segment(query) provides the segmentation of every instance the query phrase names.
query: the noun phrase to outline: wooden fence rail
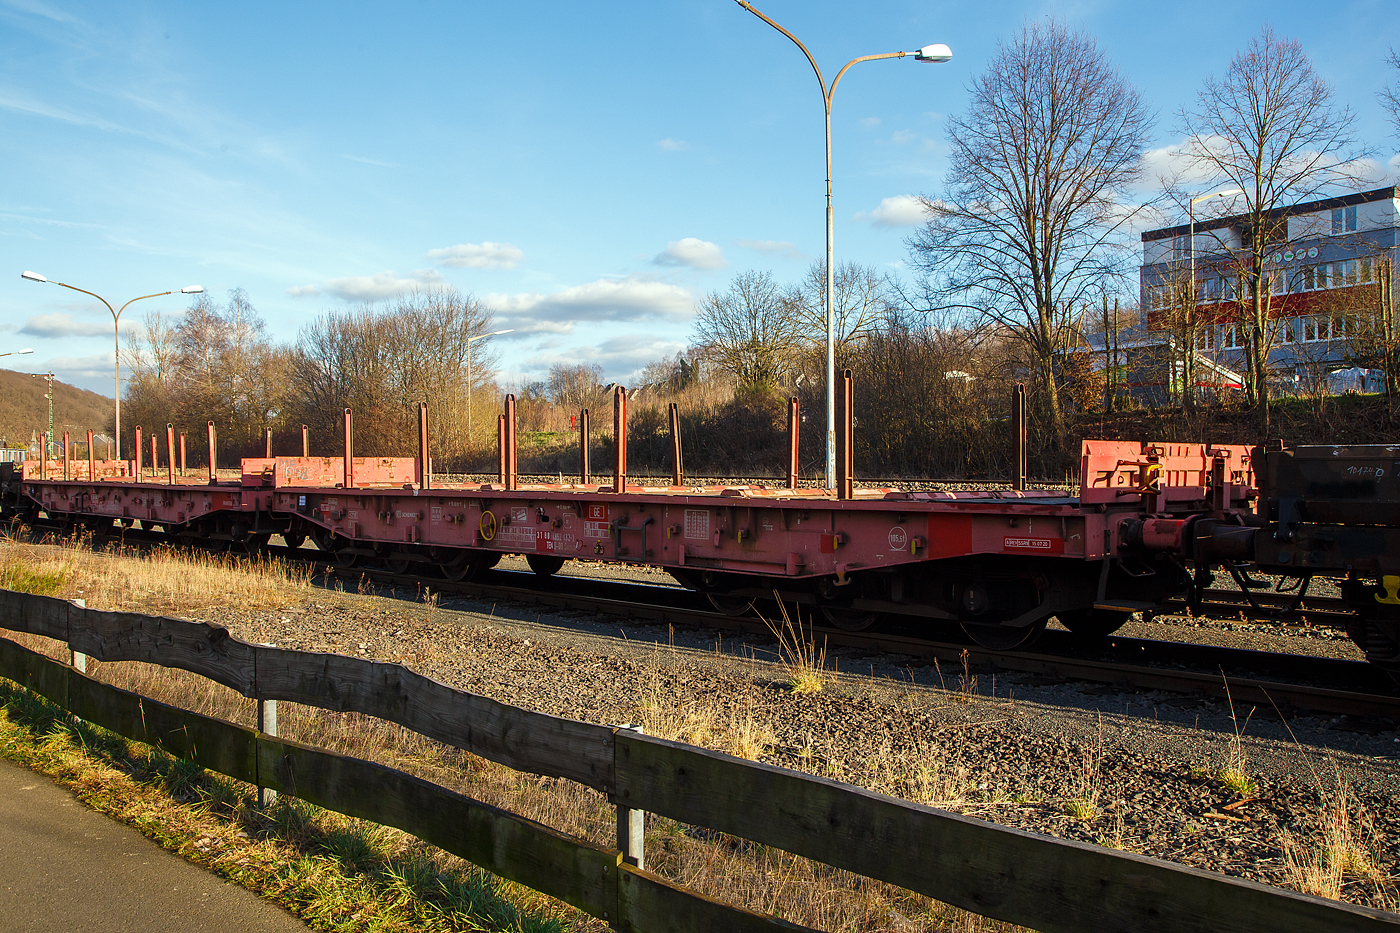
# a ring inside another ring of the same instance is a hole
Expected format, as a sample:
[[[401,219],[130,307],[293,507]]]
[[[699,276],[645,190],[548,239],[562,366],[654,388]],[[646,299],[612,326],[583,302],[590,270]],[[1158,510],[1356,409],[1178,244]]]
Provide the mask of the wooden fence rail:
[[[518,770],[571,779],[603,791],[621,808],[642,810],[741,837],[904,887],[977,913],[1051,933],[1118,930],[1146,933],[1188,931],[1388,931],[1400,933],[1400,915],[1306,895],[1151,858],[1007,828],[812,776],[622,730],[526,711],[443,685],[391,663],[249,645],[217,626],[166,618],[89,610],[61,600],[0,590],[0,627],[55,638],[98,660],[140,660],[200,673],[247,696],[371,714]],[[97,724],[233,777],[304,799],[323,807],[399,828],[489,870],[546,893],[627,930],[793,930],[799,927],[707,899],[628,864],[620,851],[598,847],[392,769],[292,742],[162,704],[100,683],[65,665],[0,638],[0,673]]]

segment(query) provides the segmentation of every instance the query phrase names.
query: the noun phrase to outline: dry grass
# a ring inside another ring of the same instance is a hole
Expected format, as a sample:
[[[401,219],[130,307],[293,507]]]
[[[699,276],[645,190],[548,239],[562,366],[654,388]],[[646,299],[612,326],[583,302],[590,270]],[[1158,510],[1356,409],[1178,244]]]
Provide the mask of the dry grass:
[[[1099,814],[1099,801],[1102,793],[1101,782],[1101,766],[1103,759],[1103,725],[1100,717],[1096,742],[1093,746],[1086,745],[1083,750],[1081,766],[1073,777],[1073,796],[1065,803],[1065,811],[1075,818],[1086,821],[1096,819]]]
[[[826,668],[826,647],[824,638],[820,649],[816,644],[815,635],[810,623],[804,628],[799,615],[794,621],[781,599],[777,599],[782,619],[781,623],[764,618],[764,623],[779,643],[779,663],[786,676],[786,684],[791,692],[798,694],[816,693],[822,691],[831,677]]]
[[[1389,875],[1381,867],[1384,854],[1384,839],[1376,830],[1369,812],[1341,775],[1335,764],[1331,786],[1318,786],[1320,797],[1316,829],[1301,839],[1286,829],[1281,838],[1285,884],[1302,892],[1339,900],[1348,881],[1366,884],[1376,890],[1380,904],[1393,911],[1400,903]]]
[[[68,737],[61,757],[42,767],[66,782],[97,780],[79,775],[101,773],[102,793],[87,799],[123,819],[139,806],[146,831],[170,847],[288,905],[320,928],[341,930],[442,929],[602,929],[604,925],[533,892],[491,877],[405,834],[280,798],[270,809],[259,809],[251,788],[178,762],[159,766],[183,771],[179,790],[141,779],[164,756],[136,744],[106,737],[121,749],[84,761],[73,756],[93,755],[92,727],[81,738]],[[900,889],[739,839],[652,816],[647,833],[648,867],[703,894],[814,927],[836,931],[1008,931],[1016,929]],[[278,731],[289,738],[389,765],[595,843],[613,845],[615,812],[604,796],[571,782],[518,773],[380,720],[281,703]],[[285,606],[326,597],[293,568],[174,553],[95,555],[76,547],[34,549],[5,543],[0,567],[16,564],[52,581],[61,596],[83,596],[91,607],[191,614],[212,605]],[[760,707],[689,698],[674,680],[675,653],[661,649],[652,680],[638,703],[638,720],[648,734],[689,742],[748,758],[762,757],[777,741]],[[184,672],[138,663],[89,661],[92,676],[174,705],[252,726],[255,704],[232,691]],[[859,778],[874,788],[930,804],[954,805],[966,799],[973,786],[967,774],[941,771],[937,748],[920,746],[870,755]],[[41,730],[8,751],[36,763],[44,758]],[[67,657],[57,642],[20,638],[55,657]],[[827,677],[818,652],[798,661]],[[826,773],[847,778],[833,754]],[[428,613],[436,608],[432,594],[423,594]],[[49,709],[49,722],[72,725]]]
[[[93,808],[134,826],[166,848],[287,907],[315,929],[345,931],[559,931],[573,926],[573,912],[396,831],[282,797],[271,808],[257,808],[251,788],[79,721],[0,680],[0,753],[56,779]],[[197,705],[221,705],[219,698],[202,695]]]
[[[282,799],[261,817],[250,788],[191,769],[190,789],[214,822],[185,830],[185,811],[162,813],[147,794],[143,819],[151,826],[169,825],[178,852],[220,869],[237,863],[239,882],[277,897],[320,926],[339,930],[392,929],[372,900],[386,893],[364,879],[384,878],[404,861],[463,877],[472,870],[454,858],[395,831]],[[709,896],[817,928],[836,931],[1011,931],[1017,928],[974,915],[903,890],[767,847],[653,816],[647,828],[648,868]],[[279,703],[279,723],[283,736],[389,765],[599,844],[611,845],[616,813],[604,796],[571,782],[522,774],[432,741],[390,723],[352,713],[343,714]],[[250,725],[254,704],[230,690],[183,672],[134,662],[90,663],[94,677],[196,711]],[[932,747],[874,756],[871,777],[884,776],[882,790],[901,791],[930,803],[956,803],[970,786],[965,776],[940,776]],[[494,891],[521,914],[576,929],[601,930],[603,925],[541,896],[478,872],[471,884]],[[719,727],[724,718],[709,714],[711,746],[732,750],[743,745],[742,731],[757,720],[748,710],[734,735]],[[205,838],[219,839],[218,858],[206,859],[198,843]],[[278,893],[293,874],[301,906]],[[261,827],[246,844],[232,838],[254,823]],[[335,857],[307,862],[306,851],[331,850]],[[262,824],[278,819],[296,824],[274,830]],[[256,857],[245,850],[254,845],[272,845]],[[293,817],[276,817],[278,807],[290,807]],[[334,869],[348,877],[333,880]]]
[[[0,540],[0,584],[7,588],[84,599],[89,608],[187,616],[218,607],[232,605],[252,609],[298,606],[325,592],[312,586],[309,566],[261,556],[214,555],[204,552],[162,547],[144,551],[95,552],[70,538],[41,546],[6,540]],[[47,589],[34,589],[26,581],[52,581]]]
[[[1227,760],[1216,773],[1215,777],[1221,785],[1241,797],[1250,797],[1258,792],[1258,784],[1248,772],[1248,757],[1242,743],[1242,736],[1254,711],[1252,710],[1243,727],[1239,723],[1229,690],[1228,682],[1222,673],[1233,726],[1233,734],[1227,746]]]

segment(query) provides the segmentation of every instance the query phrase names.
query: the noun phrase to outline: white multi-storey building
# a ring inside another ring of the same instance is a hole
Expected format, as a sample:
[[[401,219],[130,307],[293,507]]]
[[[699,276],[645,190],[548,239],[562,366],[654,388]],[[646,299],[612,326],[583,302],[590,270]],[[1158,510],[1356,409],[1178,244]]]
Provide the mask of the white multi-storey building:
[[[1268,360],[1275,392],[1342,386],[1336,372],[1346,370],[1354,383],[1357,362],[1364,362],[1377,330],[1379,309],[1394,306],[1394,292],[1388,303],[1380,301],[1379,283],[1395,283],[1390,273],[1400,250],[1400,199],[1394,186],[1293,205],[1269,213],[1264,220],[1274,239],[1269,243],[1265,269],[1269,289]],[[1170,331],[1179,315],[1194,252],[1196,311],[1193,330],[1196,353],[1213,364],[1198,368],[1201,388],[1219,385],[1219,370],[1244,372],[1244,327],[1250,312],[1237,304],[1237,299],[1249,300],[1237,274],[1250,241],[1249,217],[1236,215],[1197,221],[1193,234],[1188,224],[1142,233],[1141,297],[1146,332]],[[1363,374],[1355,388],[1375,390]]]

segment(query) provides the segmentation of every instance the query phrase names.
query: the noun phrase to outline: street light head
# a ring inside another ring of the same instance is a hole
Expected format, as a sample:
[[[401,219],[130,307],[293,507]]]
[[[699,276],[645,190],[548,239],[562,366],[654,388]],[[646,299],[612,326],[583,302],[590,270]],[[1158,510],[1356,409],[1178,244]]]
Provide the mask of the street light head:
[[[27,348],[17,351],[17,355],[31,354],[34,352],[33,348]]]
[[[952,52],[949,46],[940,43],[928,45],[918,50],[914,54],[916,61],[928,63],[946,63],[952,59]]]
[[[43,283],[47,283],[49,280],[43,275],[27,270],[22,272],[22,278],[28,280]]]
[[[184,287],[180,290],[182,294],[197,294],[205,292],[202,286],[195,285],[193,286],[188,286]]]

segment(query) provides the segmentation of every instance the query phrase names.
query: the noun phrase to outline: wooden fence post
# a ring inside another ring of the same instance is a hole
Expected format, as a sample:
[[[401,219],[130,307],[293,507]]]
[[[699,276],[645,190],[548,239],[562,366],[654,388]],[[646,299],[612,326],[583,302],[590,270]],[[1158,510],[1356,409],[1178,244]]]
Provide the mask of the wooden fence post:
[[[623,853],[624,861],[640,870],[645,870],[644,836],[646,811],[638,809],[633,809],[624,804],[618,804],[616,808],[617,831],[616,836],[616,848]],[[617,728],[643,734],[643,727],[624,723]]]
[[[256,727],[259,732],[275,738],[278,734],[277,709],[277,700],[259,698],[257,702],[257,720]],[[278,797],[277,791],[264,787],[258,787],[259,805],[265,808],[272,805]],[[276,648],[276,644],[264,643],[266,647]]]
[[[87,667],[87,655],[73,650],[70,648],[70,665],[79,672],[86,673]],[[86,608],[84,598],[78,598],[71,601],[74,605],[80,608]]]

